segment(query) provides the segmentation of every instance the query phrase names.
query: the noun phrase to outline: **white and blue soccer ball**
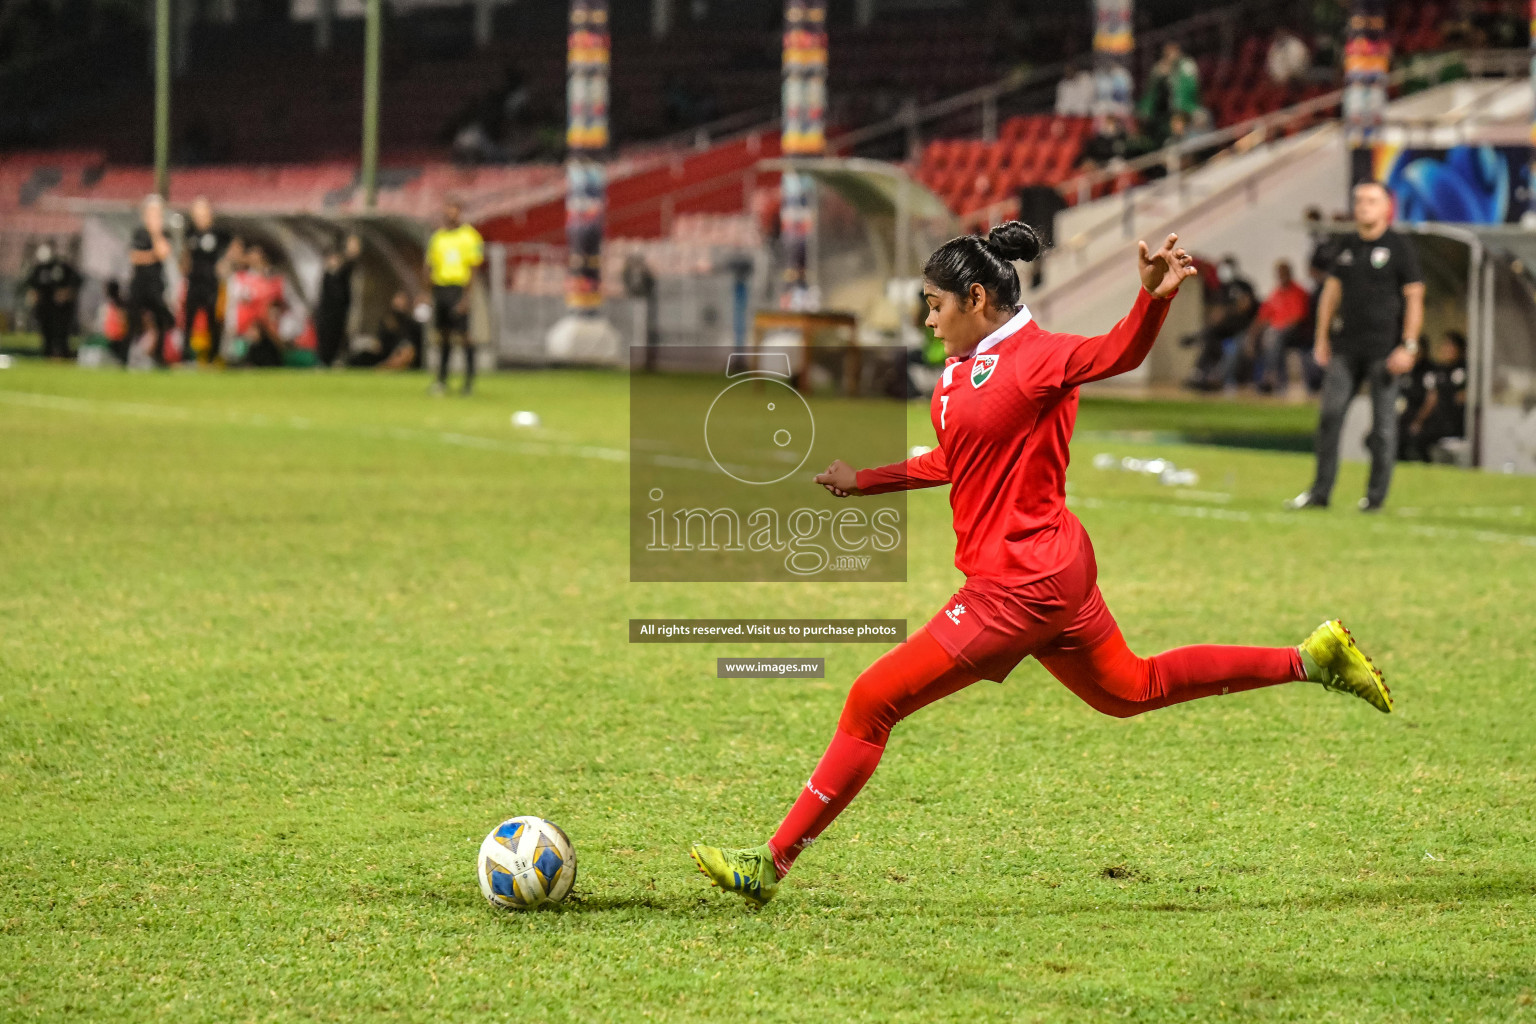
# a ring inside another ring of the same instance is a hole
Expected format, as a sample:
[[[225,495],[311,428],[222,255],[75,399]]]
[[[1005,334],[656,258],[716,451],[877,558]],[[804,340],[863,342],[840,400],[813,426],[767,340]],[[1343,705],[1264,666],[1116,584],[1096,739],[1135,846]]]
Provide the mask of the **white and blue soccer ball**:
[[[560,903],[570,892],[576,879],[577,863],[574,848],[565,833],[555,824],[534,816],[519,816],[505,820],[493,829],[482,843],[477,856],[477,874],[482,895],[494,906],[509,909],[530,909],[546,903]]]

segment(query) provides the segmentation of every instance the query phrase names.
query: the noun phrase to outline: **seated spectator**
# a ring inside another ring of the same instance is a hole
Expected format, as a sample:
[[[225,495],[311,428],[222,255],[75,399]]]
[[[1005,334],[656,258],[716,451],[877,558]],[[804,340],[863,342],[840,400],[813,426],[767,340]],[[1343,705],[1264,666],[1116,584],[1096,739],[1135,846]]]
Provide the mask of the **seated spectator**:
[[[1260,375],[1257,388],[1266,395],[1285,388],[1288,381],[1286,354],[1293,349],[1301,350],[1304,362],[1310,358],[1313,337],[1302,332],[1307,322],[1311,295],[1295,281],[1290,261],[1282,259],[1275,264],[1277,286],[1259,308],[1249,332],[1249,351],[1256,356]]]
[[[1482,36],[1485,46],[1498,49],[1524,48],[1528,42],[1528,28],[1531,16],[1529,5],[1508,0],[1499,0],[1495,2],[1479,4],[1474,10],[1472,21]]]
[[[1092,115],[1096,92],[1095,76],[1082,63],[1074,62],[1068,68],[1056,89],[1055,112],[1060,117],[1079,117]]]
[[[1266,64],[1269,80],[1276,85],[1286,85],[1302,79],[1310,65],[1311,56],[1306,44],[1295,34],[1288,29],[1282,28],[1276,32],[1266,55]]]
[[[1450,17],[1441,24],[1440,29],[1442,45],[1448,49],[1456,50],[1467,49],[1481,49],[1487,44],[1487,36],[1469,15],[1467,9],[1458,5]]]
[[[1342,61],[1348,5],[1340,0],[1313,0],[1311,7],[1311,25],[1313,33],[1312,64],[1308,77],[1316,83],[1337,81],[1339,67]]]
[[[500,162],[504,156],[479,120],[469,120],[454,133],[451,149],[455,162],[462,164],[473,165]]]
[[[1465,436],[1467,374],[1465,360],[1466,339],[1458,332],[1448,330],[1435,345],[1431,359],[1416,366],[1408,383],[1408,405],[1401,417],[1399,433],[1402,458],[1432,461],[1433,452],[1441,440]]]
[[[253,366],[281,366],[283,362],[283,345],[280,321],[287,309],[282,278],[273,268],[262,245],[252,245],[245,252],[245,268],[233,276],[231,283],[236,305],[235,333],[244,345],[243,362]]]
[[[1188,119],[1194,119],[1201,107],[1197,65],[1193,60],[1185,55],[1177,42],[1170,41],[1164,45],[1162,55],[1149,74],[1146,88],[1137,108],[1138,119],[1155,146],[1161,146],[1170,133],[1170,120],[1176,114],[1182,114]]]
[[[421,367],[424,337],[422,324],[416,320],[410,294],[400,289],[393,297],[390,306],[379,323],[377,334],[377,349],[353,353],[348,362],[349,366],[397,370]]]
[[[1198,344],[1200,349],[1192,375],[1186,382],[1186,386],[1195,390],[1212,391],[1235,385],[1239,372],[1238,362],[1242,351],[1241,341],[1256,317],[1258,308],[1256,292],[1250,283],[1242,276],[1235,256],[1226,255],[1217,266],[1217,286],[1209,295],[1206,306],[1205,325],[1200,332],[1186,340],[1185,344]]]
[[[1303,218],[1312,248],[1308,265],[1309,276],[1318,287],[1325,280],[1342,246],[1345,236],[1330,229],[1320,208],[1312,205],[1305,210]]]
[[[1094,96],[1091,112],[1093,116],[1115,116],[1127,120],[1131,115],[1133,103],[1134,84],[1129,72],[1123,65],[1113,61],[1100,64],[1093,72]]]
[[[1112,113],[1095,119],[1095,134],[1083,145],[1077,165],[1102,169],[1116,160],[1130,159],[1131,139],[1121,118]]]

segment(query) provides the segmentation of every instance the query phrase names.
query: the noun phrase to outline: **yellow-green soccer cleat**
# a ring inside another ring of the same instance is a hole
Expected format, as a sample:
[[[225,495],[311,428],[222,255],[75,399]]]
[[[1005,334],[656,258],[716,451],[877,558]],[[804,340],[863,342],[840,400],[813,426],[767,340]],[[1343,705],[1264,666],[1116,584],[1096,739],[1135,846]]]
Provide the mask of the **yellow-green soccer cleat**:
[[[1351,694],[1366,701],[1383,713],[1390,713],[1393,709],[1393,702],[1382,673],[1358,647],[1349,630],[1337,619],[1324,622],[1298,647],[1309,681],[1318,682],[1328,689]]]
[[[710,879],[712,885],[737,893],[760,906],[767,903],[772,897],[779,883],[771,848],[766,844],[756,848],[729,850],[694,843],[690,850],[690,855],[700,871]]]

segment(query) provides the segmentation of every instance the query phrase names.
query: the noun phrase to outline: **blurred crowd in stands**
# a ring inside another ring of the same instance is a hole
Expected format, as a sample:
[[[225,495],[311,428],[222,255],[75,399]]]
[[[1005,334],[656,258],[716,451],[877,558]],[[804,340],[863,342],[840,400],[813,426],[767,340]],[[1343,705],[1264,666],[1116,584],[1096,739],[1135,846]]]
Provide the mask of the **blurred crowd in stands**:
[[[1099,168],[1110,166],[1117,160],[1130,160],[1217,128],[1218,118],[1203,101],[1199,67],[1176,40],[1167,42],[1148,74],[1140,96],[1131,104],[1131,81],[1124,69],[1113,65],[1092,71],[1076,64],[1058,86],[1054,111],[1061,117],[1093,117],[1093,134],[1085,141],[1077,166]],[[1293,31],[1282,27],[1271,36],[1263,60],[1267,85],[1274,91],[1335,82],[1339,73],[1330,54],[1323,63],[1314,63],[1314,49]],[[1327,47],[1317,46],[1316,54],[1330,53]]]
[[[1234,119],[1216,116],[1202,100],[1201,68],[1174,40],[1164,44],[1159,60],[1150,70],[1132,111],[1129,101],[1132,85],[1129,75],[1119,66],[1073,64],[1057,88],[1055,110],[1058,117],[1094,117],[1094,135],[1085,143],[1081,163],[1102,167],[1115,158],[1131,159]],[[1429,50],[1525,47],[1529,39],[1529,5],[1517,0],[1473,2],[1403,4],[1394,19],[1398,24],[1394,50],[1411,55]],[[1318,0],[1312,5],[1310,41],[1290,28],[1281,26],[1264,45],[1257,37],[1248,42],[1262,45],[1263,88],[1273,93],[1298,87],[1338,85],[1346,6],[1338,0]],[[1416,81],[1410,72],[1404,91],[1432,83]],[[1259,56],[1245,47],[1243,58]],[[1415,62],[1410,58],[1406,65],[1411,73]]]

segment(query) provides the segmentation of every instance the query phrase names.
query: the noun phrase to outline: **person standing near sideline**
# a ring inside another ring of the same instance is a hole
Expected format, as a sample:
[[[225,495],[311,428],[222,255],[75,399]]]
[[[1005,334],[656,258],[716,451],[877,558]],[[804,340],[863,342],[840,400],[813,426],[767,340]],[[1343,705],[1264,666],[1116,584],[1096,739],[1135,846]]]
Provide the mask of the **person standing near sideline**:
[[[443,225],[431,235],[426,251],[425,261],[433,296],[434,322],[439,334],[440,349],[438,378],[431,388],[433,395],[445,392],[452,345],[457,343],[463,346],[465,354],[465,376],[461,394],[468,397],[473,387],[475,351],[469,337],[469,304],[473,285],[484,261],[483,240],[475,228],[461,222],[462,209],[458,200],[450,199],[445,202]]]
[[[37,246],[34,265],[26,280],[27,296],[37,322],[42,339],[44,358],[70,358],[69,337],[75,325],[76,299],[81,281],[80,276],[69,260],[56,252],[53,243],[45,241]]]
[[[339,358],[345,365],[349,348],[347,330],[351,306],[353,277],[361,251],[361,244],[357,235],[349,235],[342,246],[329,248],[326,255],[315,319],[318,347],[318,358],[324,366],[331,367]]]
[[[1353,187],[1353,203],[1357,233],[1343,240],[1321,291],[1315,328],[1314,359],[1324,371],[1319,422],[1316,437],[1316,474],[1311,487],[1286,503],[1290,509],[1326,508],[1337,476],[1339,442],[1347,407],[1363,382],[1369,385],[1372,408],[1372,426],[1366,442],[1372,459],[1367,491],[1357,507],[1366,512],[1377,512],[1385,503],[1396,458],[1398,376],[1410,371],[1416,362],[1423,316],[1424,286],[1417,252],[1407,239],[1391,229],[1392,197],[1385,185],[1369,180]]]
[[[166,335],[175,321],[165,300],[166,279],[163,262],[171,256],[171,246],[164,233],[164,205],[160,195],[152,194],[144,200],[141,209],[141,224],[131,235],[129,256],[132,267],[129,289],[127,315],[130,339],[138,339],[146,329],[152,329],[155,337],[152,352],[154,363],[161,368],[166,365],[164,348]]]
[[[222,289],[228,270],[227,257],[231,240],[227,233],[215,228],[213,212],[207,198],[200,196],[193,201],[190,211],[192,230],[187,236],[183,259],[183,268],[186,279],[182,324],[189,347],[194,334],[197,314],[202,313],[205,317],[208,342],[207,350],[197,353],[199,362],[210,363],[219,360],[223,330]]]

